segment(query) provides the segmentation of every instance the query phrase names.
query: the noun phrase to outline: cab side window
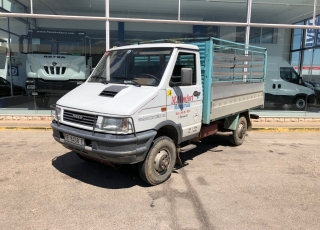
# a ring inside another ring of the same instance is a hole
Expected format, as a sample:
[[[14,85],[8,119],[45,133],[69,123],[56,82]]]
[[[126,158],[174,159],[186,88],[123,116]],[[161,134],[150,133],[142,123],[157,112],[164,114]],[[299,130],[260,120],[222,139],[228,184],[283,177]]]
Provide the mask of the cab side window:
[[[195,85],[196,83],[196,70],[195,65],[196,67],[195,58],[195,54],[189,53],[180,52],[178,55],[175,65],[172,75],[173,76],[172,79],[176,79],[173,77],[181,77],[181,69],[184,68],[192,68],[193,78],[192,84]]]
[[[299,84],[299,78],[300,78],[299,76],[293,68],[289,67],[280,67],[280,77],[284,80],[291,83],[298,84]]]

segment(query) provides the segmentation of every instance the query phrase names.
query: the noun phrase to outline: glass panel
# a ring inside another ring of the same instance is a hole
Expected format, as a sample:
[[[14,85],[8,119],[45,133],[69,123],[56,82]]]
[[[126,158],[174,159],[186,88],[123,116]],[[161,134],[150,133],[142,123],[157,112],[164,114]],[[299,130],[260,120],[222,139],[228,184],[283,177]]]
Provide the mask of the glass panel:
[[[260,23],[283,24],[292,24],[313,16],[314,0],[307,0],[302,2],[301,0],[279,0],[275,1],[263,0],[253,0],[252,5],[252,10],[251,23]]]
[[[181,20],[200,21],[215,21],[238,22],[246,22],[247,15],[246,17],[247,6],[245,1],[239,2],[229,0],[225,1],[211,1],[207,0],[203,1],[193,0],[181,0]]]
[[[178,0],[160,0],[162,1],[154,0],[109,0],[110,12],[110,17],[134,18],[157,19],[169,19],[178,20]]]
[[[303,55],[302,70],[302,76],[305,81],[310,81],[310,80],[312,76],[312,68],[313,50],[311,49],[309,50],[307,50],[303,51]]]
[[[261,35],[261,28],[251,27],[250,30],[250,34],[249,43],[252,44],[260,43]]]
[[[246,33],[246,28],[244,27],[237,27],[236,30],[236,42],[243,43],[245,43]]]
[[[301,47],[301,43],[303,35],[303,30],[301,29],[293,29],[293,35],[292,50],[300,49]],[[296,23],[296,25],[302,25],[305,23],[301,22],[300,23]]]
[[[7,28],[8,23],[8,19],[4,17],[0,17],[0,28],[3,30],[0,30],[0,82],[0,99],[1,101],[5,100],[4,97],[12,96],[11,95],[11,78],[7,76],[9,63],[9,57],[8,59],[9,54],[8,52],[9,48],[8,41],[9,40],[8,35],[8,26]]]
[[[28,9],[30,8],[30,1],[22,0],[24,1],[7,0],[2,0],[0,4],[1,7],[5,10],[12,13],[28,13]]]
[[[293,52],[291,55],[291,65],[295,70],[296,72],[300,74],[300,57],[301,51],[296,51],[298,52]]]
[[[105,17],[105,0],[92,0],[88,1],[84,0],[67,0],[69,1],[61,0],[49,0],[45,1],[39,0],[33,0],[33,10],[35,14],[39,14],[62,15],[69,15],[86,16],[90,16]]]
[[[192,36],[193,32],[193,25],[183,25],[163,24],[141,23],[125,23],[124,38],[124,44],[131,44],[144,41],[153,40],[164,39],[187,38]]]
[[[276,43],[276,35],[277,29],[271,28],[262,28],[262,32],[261,43],[265,43],[270,44]]]
[[[83,83],[88,77],[92,70],[98,63],[106,49],[106,43],[105,22],[95,21],[52,20],[46,19],[26,19],[10,18],[11,44],[11,54],[12,76],[15,99],[6,101],[4,107],[0,108],[0,114],[32,114],[36,113],[45,114],[51,114],[50,105],[56,103],[61,96]],[[2,47],[7,48],[5,34],[0,30],[1,37],[0,44]],[[1,62],[5,58],[1,58],[2,50],[0,46],[0,73],[3,72]],[[110,29],[114,31],[118,29],[115,23],[110,23]],[[0,20],[2,30],[5,26],[5,22]],[[11,81],[11,76],[6,76],[7,80]]]

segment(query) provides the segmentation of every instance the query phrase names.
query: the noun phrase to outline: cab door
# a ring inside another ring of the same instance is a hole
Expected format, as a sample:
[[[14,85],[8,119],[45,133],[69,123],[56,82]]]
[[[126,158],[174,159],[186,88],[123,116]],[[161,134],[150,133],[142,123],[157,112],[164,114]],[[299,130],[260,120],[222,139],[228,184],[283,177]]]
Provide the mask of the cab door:
[[[167,92],[167,119],[173,121],[177,124],[181,126],[182,130],[182,137],[184,138],[192,136],[196,136],[200,130],[202,122],[202,97],[203,99],[201,81],[197,80],[202,78],[196,76],[201,73],[199,68],[200,66],[200,60],[197,52],[179,50],[175,65],[172,73],[171,82],[177,82],[181,81],[181,68],[192,68],[192,84],[188,85],[179,85],[172,87],[169,86],[166,90]]]

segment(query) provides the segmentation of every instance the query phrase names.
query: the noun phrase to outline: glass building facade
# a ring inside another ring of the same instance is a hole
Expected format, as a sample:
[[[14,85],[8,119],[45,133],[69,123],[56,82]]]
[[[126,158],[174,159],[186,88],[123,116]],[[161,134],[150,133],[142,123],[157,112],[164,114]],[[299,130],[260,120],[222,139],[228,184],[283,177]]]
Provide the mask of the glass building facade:
[[[0,115],[51,114],[50,105],[55,103],[59,98],[86,80],[99,61],[106,49],[147,40],[206,37],[210,36],[267,48],[268,54],[267,75],[265,87],[265,108],[258,111],[261,115],[276,116],[320,116],[320,1],[308,0],[247,0],[241,1],[199,0],[91,0],[0,0]]]

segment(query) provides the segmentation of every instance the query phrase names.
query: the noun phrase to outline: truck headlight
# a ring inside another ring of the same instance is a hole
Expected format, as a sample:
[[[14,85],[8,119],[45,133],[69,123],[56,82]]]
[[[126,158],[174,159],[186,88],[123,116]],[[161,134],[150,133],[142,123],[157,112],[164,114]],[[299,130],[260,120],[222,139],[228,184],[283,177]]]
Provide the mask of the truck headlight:
[[[58,121],[62,120],[61,119],[61,108],[57,107],[55,109],[55,119]]]
[[[103,117],[102,123],[101,125],[101,129],[104,130],[116,133],[122,133],[126,134],[128,133],[132,133],[132,125],[129,118],[117,118]]]

